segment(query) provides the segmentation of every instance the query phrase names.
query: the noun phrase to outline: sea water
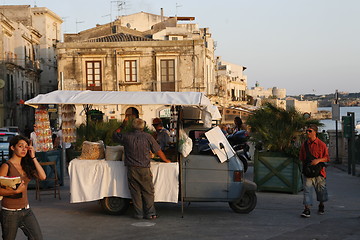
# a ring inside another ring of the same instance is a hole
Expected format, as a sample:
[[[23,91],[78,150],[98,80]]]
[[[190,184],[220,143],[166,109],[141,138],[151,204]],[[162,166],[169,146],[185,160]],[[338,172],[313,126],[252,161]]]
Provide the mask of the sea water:
[[[340,118],[341,120],[342,116],[347,116],[347,113],[350,112],[354,112],[355,118],[355,125],[358,123],[360,123],[360,107],[356,106],[358,107],[340,107]],[[322,130],[328,131],[326,130],[335,130],[336,128],[336,121],[331,119],[326,119],[319,121],[325,125],[319,129]],[[318,110],[332,111],[332,108],[330,107],[319,107]],[[338,121],[338,130],[341,130],[342,128],[342,123],[341,121],[342,120]]]

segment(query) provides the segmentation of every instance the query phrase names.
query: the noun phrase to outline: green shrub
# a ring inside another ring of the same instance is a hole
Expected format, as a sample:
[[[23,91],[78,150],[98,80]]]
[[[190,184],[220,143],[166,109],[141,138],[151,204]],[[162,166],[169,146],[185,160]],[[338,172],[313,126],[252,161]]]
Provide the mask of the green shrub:
[[[123,129],[122,132],[124,133],[132,130],[131,123],[132,125],[132,120],[130,120],[125,123],[115,120],[111,120],[107,122],[94,121],[90,120],[87,125],[82,123],[77,129],[77,140],[75,144],[75,150],[81,151],[83,141],[88,141],[95,142],[101,140],[105,143],[103,144],[110,146],[119,145],[119,143],[113,141],[113,134],[115,130],[119,128],[119,126],[123,125]],[[149,128],[145,126],[144,132],[152,133]]]
[[[255,111],[254,114],[250,115],[246,122],[251,128],[251,140],[259,147],[265,150],[276,152],[285,152],[293,156],[297,156],[302,142],[306,139],[303,133],[306,126],[310,124],[323,125],[317,120],[305,118],[302,114],[294,109],[286,110],[275,106],[270,103],[266,103],[263,107]]]
[[[116,145],[116,144],[117,143],[113,142],[112,135],[115,130],[119,127],[121,123],[116,120],[112,120],[108,122],[91,121],[91,119],[86,126],[86,124],[81,124],[77,129],[77,140],[75,144],[75,149],[77,150],[81,150],[81,148],[83,141],[88,141],[95,142],[101,140],[103,141],[105,145],[111,145],[109,146]]]

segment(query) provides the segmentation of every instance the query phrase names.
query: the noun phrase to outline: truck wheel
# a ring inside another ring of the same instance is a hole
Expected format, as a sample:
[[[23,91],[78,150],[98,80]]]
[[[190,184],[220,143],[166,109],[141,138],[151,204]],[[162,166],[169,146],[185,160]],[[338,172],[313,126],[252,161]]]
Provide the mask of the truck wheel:
[[[257,198],[255,192],[256,191],[246,191],[241,199],[237,200],[233,202],[229,202],[229,205],[232,210],[237,213],[250,213],[255,207],[257,203]]]
[[[106,197],[100,200],[100,202],[101,206],[105,212],[111,215],[120,215],[125,213],[129,207],[130,201],[131,200],[123,198],[117,197]]]

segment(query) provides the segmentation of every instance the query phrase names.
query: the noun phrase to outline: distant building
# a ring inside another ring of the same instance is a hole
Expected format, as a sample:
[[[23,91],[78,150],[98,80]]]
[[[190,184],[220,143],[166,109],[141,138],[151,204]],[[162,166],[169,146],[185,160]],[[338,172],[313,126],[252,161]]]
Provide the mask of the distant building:
[[[295,108],[298,111],[303,114],[308,114],[313,117],[318,114],[318,101],[300,101],[294,98],[286,98],[286,89],[280,89],[276,87],[265,89],[259,86],[258,81],[255,86],[250,89],[247,89],[246,93],[254,98],[257,102],[257,107],[266,102],[269,102],[278,107],[285,109]]]
[[[287,99],[286,100],[286,108],[288,109],[293,107],[294,108],[298,111],[304,114],[306,113],[312,115],[317,114],[318,112],[318,102],[316,101],[301,101],[291,98]]]
[[[266,89],[262,87],[261,88],[257,82],[255,86],[255,87],[246,90],[246,94],[254,98],[267,98],[272,97],[280,99],[284,99],[286,96],[286,89],[280,89],[276,87]]]
[[[247,77],[244,73],[246,67],[223,61],[221,57],[217,57],[216,62],[216,81],[217,83],[215,88],[216,94],[215,96],[212,96],[212,100],[217,102],[221,105],[226,107],[230,106],[234,106],[246,103],[247,99],[246,100]]]

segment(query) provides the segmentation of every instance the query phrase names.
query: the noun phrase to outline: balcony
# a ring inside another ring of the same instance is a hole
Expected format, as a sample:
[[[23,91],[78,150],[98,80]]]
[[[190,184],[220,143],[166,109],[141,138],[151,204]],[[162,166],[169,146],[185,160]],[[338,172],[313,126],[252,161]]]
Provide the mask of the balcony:
[[[17,56],[17,55],[12,52],[5,52],[5,61],[6,63],[10,63],[15,64]]]
[[[25,67],[31,69],[36,70],[40,70],[40,61],[38,60],[26,60],[25,63]]]

